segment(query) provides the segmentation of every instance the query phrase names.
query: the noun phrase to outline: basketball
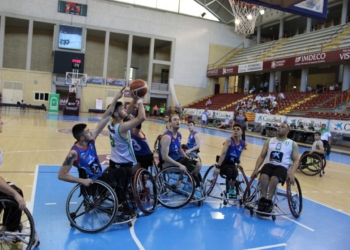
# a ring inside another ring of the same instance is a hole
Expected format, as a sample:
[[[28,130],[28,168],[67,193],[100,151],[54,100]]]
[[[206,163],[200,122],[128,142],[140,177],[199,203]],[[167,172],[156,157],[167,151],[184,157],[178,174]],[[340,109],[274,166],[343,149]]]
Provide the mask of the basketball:
[[[147,87],[147,83],[141,79],[135,79],[130,85],[130,91],[133,91],[135,95],[137,95],[139,97],[144,97],[147,93],[148,89]]]

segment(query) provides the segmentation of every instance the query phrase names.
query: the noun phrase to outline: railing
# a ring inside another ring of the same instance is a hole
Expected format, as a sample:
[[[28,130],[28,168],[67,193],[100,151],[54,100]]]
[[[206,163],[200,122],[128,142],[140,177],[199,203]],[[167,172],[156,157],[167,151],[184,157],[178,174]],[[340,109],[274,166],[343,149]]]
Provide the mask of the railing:
[[[209,64],[207,67],[208,70],[215,69],[216,69],[225,62],[233,56],[238,52],[240,51],[240,46],[242,50],[244,47],[244,43],[242,43],[240,44],[225,55],[213,64]]]
[[[258,56],[263,57],[264,53],[266,56],[267,50],[272,50],[272,46],[273,47],[278,44],[280,40],[283,40],[283,38],[279,38],[279,39],[274,41],[270,46],[267,47],[269,48],[264,49],[260,54],[260,55]]]
[[[161,83],[153,82],[152,81],[151,90],[169,91],[167,90],[169,90],[168,87],[169,89],[169,84],[165,83]]]

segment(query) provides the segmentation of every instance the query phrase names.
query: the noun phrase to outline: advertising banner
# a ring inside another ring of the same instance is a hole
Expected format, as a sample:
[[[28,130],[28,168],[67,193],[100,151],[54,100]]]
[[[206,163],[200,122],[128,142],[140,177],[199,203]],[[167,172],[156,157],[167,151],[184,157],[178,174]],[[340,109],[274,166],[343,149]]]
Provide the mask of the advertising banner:
[[[103,103],[102,99],[96,99],[96,109],[98,109],[102,110],[102,107]]]
[[[63,96],[59,98],[59,110],[63,111],[64,107],[67,105],[68,101],[68,97],[67,96]],[[80,107],[80,98],[76,98],[75,103],[76,101],[76,106],[79,107]]]
[[[238,73],[242,73],[249,72],[259,71],[263,70],[263,62],[261,61],[262,62],[258,62],[252,63],[239,65],[238,68]]]
[[[212,111],[212,115],[211,118],[222,118],[222,119],[226,118],[227,114],[229,118],[232,119],[234,118],[234,112],[230,111]]]
[[[348,119],[347,121],[341,120],[330,120],[330,124],[329,131],[332,132],[350,134],[350,122]]]
[[[193,115],[197,115],[197,109],[193,109],[185,108],[184,111],[186,114]]]
[[[296,124],[297,125],[301,122],[304,127],[304,128],[308,128],[311,124],[313,126],[315,131],[320,130],[322,124],[328,124],[328,120],[326,119],[311,118],[305,117],[288,117],[288,119],[287,121],[289,125],[292,123]]]
[[[48,109],[49,113],[54,113],[58,114],[59,110],[60,96],[61,95],[57,94],[50,93],[49,98],[49,107]]]
[[[264,114],[256,113],[254,122],[257,122],[262,124],[269,123],[273,124],[277,123],[279,124],[286,121],[288,117],[280,115],[276,115]]]

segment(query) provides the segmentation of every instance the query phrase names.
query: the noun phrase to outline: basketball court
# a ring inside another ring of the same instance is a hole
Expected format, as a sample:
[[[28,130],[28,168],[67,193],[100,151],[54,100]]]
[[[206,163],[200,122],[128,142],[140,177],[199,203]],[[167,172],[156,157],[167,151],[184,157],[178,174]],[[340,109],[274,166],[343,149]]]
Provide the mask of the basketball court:
[[[350,218],[350,190],[348,186],[348,179],[350,172],[348,165],[350,158],[348,154],[332,152],[326,168],[326,174],[321,178],[317,176],[309,177],[297,171],[296,176],[300,181],[304,197],[302,214],[298,219],[288,216],[278,217],[274,223],[271,218],[265,219],[250,216],[249,211],[239,207],[223,206],[218,200],[206,199],[200,208],[195,203],[178,210],[171,210],[158,206],[155,212],[148,217],[141,215],[135,222],[133,227],[129,229],[127,225],[112,226],[104,232],[93,235],[81,233],[70,227],[65,210],[66,197],[75,184],[62,182],[57,179],[58,170],[74,141],[69,129],[77,122],[86,122],[91,129],[95,127],[100,118],[85,116],[76,117],[56,115],[24,114],[12,112],[0,114],[4,123],[2,135],[2,147],[4,158],[1,174],[4,178],[20,185],[24,192],[27,203],[32,209],[42,249],[73,249],[113,249],[117,246],[129,249],[162,249],[166,247],[172,249],[211,249],[219,244],[222,249],[337,249],[343,249],[350,243],[345,232],[349,232]],[[220,153],[224,138],[230,136],[229,132],[197,128],[201,136],[201,157],[204,165],[202,172],[213,163],[216,155]],[[247,175],[250,175],[265,139],[248,136],[249,148],[242,153],[241,161]],[[143,129],[151,145],[159,134],[164,132],[165,124],[157,119],[143,123]],[[98,154],[107,158],[110,151],[108,134],[104,130],[96,141]],[[180,130],[185,141],[189,133],[183,124]],[[300,153],[307,149],[301,146]]]

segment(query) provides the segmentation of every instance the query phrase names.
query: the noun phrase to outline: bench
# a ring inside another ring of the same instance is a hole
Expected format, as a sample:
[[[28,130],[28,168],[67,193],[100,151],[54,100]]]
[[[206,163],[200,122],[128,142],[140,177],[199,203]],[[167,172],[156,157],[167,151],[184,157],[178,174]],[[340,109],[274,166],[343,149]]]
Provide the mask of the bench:
[[[91,116],[91,113],[96,113],[101,114],[105,113],[106,110],[98,109],[88,109],[88,114],[89,112]]]
[[[28,108],[29,109],[42,110],[47,111],[46,106],[44,105],[38,105],[22,104],[5,103],[0,103],[0,107],[10,108],[13,107],[24,109]]]

